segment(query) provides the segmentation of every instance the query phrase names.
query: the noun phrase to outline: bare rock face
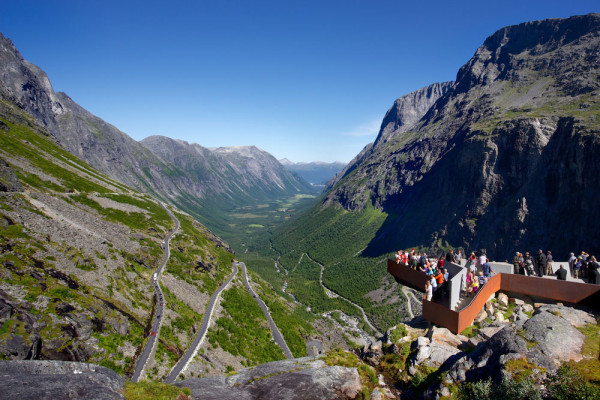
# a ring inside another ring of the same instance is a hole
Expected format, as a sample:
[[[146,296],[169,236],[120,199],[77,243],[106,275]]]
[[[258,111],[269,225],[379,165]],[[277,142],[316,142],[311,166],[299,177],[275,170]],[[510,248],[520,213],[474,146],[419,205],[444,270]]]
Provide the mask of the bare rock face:
[[[581,349],[585,339],[584,335],[569,323],[566,319],[547,311],[538,312],[524,324],[525,333],[525,337],[530,340],[537,342],[537,346],[542,353],[552,359],[563,361],[578,361],[582,360]]]
[[[474,351],[459,358],[449,367],[449,375],[455,382],[474,381],[489,376],[493,376],[498,373],[503,364],[510,358],[524,358],[527,352],[527,345],[525,340],[516,334],[514,330],[507,326],[496,333],[489,340],[480,343]]]
[[[577,309],[569,307],[562,305],[551,305],[545,305],[539,308],[539,312],[544,312],[544,311],[552,313],[568,321],[572,326],[577,327],[582,327],[588,324],[595,324],[596,320],[594,316],[589,313],[582,310]]]
[[[0,158],[0,192],[17,192],[24,191],[14,171],[4,160]]]
[[[597,78],[600,67],[600,13],[563,19],[537,21],[504,28],[490,36],[458,73],[456,81],[444,90],[420,119],[407,125],[402,124],[401,102],[394,105],[384,120],[378,141],[359,156],[326,195],[324,203],[340,205],[347,210],[361,210],[369,205],[388,213],[385,224],[363,254],[377,254],[417,243],[433,247],[445,242],[455,246],[487,249],[488,257],[504,259],[517,248],[537,248],[542,244],[559,257],[567,257],[574,243],[581,247],[600,251],[600,225],[590,223],[590,210],[600,210],[600,199],[588,195],[589,188],[596,186],[600,168],[595,160],[600,152],[600,132],[597,121],[597,111],[600,107],[600,85]]]
[[[242,399],[313,399],[356,399],[363,387],[356,369],[336,366],[329,367],[322,361],[309,358],[300,359],[272,362],[242,371],[238,374],[230,377],[223,377],[196,379],[190,379],[176,382],[176,386],[189,387],[192,391],[192,398],[197,399],[233,400]]]
[[[454,82],[446,82],[442,83],[436,83],[403,96],[397,99],[392,107],[387,112],[382,122],[380,131],[374,145],[376,147],[386,142],[393,136],[409,130],[423,117],[435,102],[447,92],[452,86]]]
[[[117,373],[107,368],[91,364],[54,361],[0,361],[0,393],[2,398],[41,400],[60,399],[78,399],[118,400],[125,399],[120,393],[124,385],[124,379]]]

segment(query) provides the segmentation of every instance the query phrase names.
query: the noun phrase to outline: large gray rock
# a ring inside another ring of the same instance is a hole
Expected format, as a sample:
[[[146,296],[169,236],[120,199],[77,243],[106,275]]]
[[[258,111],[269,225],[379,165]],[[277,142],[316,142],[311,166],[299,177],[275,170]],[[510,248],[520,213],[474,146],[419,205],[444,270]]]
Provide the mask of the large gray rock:
[[[363,389],[357,369],[334,366],[329,367],[321,360],[315,360],[311,358],[302,358],[268,363],[250,369],[242,370],[239,374],[229,377],[190,379],[176,382],[176,386],[189,387],[192,391],[192,398],[197,399],[209,400],[284,399],[355,399]]]
[[[502,366],[507,360],[512,359],[525,357],[527,350],[527,345],[525,340],[521,337],[509,326],[505,326],[487,341],[479,343],[475,350],[456,359],[454,363],[449,366],[449,377],[456,382],[473,381],[489,376],[493,376],[498,373]]]
[[[565,361],[578,361],[582,360],[581,349],[585,339],[584,335],[571,325],[570,322],[563,318],[550,312],[543,311],[536,314],[523,325],[525,331],[524,335],[529,340],[537,342],[537,348],[544,354],[556,360]]]
[[[450,358],[462,352],[457,348],[448,344],[439,342],[434,342],[429,345],[430,351],[430,355],[425,364],[430,367],[439,367],[443,364]]]
[[[107,368],[91,364],[72,362],[46,361],[0,361],[0,397],[7,399],[48,400],[60,399],[105,400],[125,399],[120,392],[123,388],[124,380],[119,374]]]
[[[426,360],[431,356],[432,350],[430,346],[420,346],[416,356],[415,357],[415,363],[418,365],[422,363]]]
[[[562,305],[545,305],[541,307],[535,312],[541,312],[545,311],[553,313],[561,317],[566,320],[572,325],[576,327],[581,327],[587,324],[595,324],[596,320],[594,316],[582,310]]]

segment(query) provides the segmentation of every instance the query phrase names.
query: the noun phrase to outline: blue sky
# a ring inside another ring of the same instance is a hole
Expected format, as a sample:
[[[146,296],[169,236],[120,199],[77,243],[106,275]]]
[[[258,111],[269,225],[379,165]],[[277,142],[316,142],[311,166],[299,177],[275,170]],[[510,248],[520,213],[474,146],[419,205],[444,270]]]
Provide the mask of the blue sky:
[[[80,105],[138,140],[157,134],[197,143],[206,147],[255,145],[278,157],[296,161],[349,161],[368,143],[375,139],[381,120],[396,98],[432,83],[453,80],[459,67],[468,61],[485,38],[504,26],[538,19],[563,17],[600,11],[599,1],[508,0],[489,6],[480,1],[434,1],[408,2],[385,0],[279,0],[147,1],[39,0],[2,0],[0,11],[0,32],[12,40],[25,59],[41,67],[48,75],[56,91],[64,91]]]

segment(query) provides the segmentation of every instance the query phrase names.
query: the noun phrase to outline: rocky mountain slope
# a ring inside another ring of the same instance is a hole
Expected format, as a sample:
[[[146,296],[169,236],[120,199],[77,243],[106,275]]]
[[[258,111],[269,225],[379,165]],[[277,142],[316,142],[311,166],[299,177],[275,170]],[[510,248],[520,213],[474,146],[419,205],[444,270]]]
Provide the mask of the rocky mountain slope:
[[[435,85],[397,100],[386,116],[376,142],[365,149],[332,185],[324,204],[340,206],[347,210],[360,210],[372,205],[386,214],[386,220],[372,240],[365,254],[376,254],[410,246],[461,246],[471,249],[485,248],[493,258],[507,258],[516,249],[550,248],[563,259],[572,251],[583,249],[593,252],[600,250],[599,227],[592,222],[599,203],[590,193],[598,184],[598,164],[595,160],[600,144],[598,116],[600,112],[600,14],[591,15],[531,22],[504,28],[490,36],[458,73],[455,83]],[[431,93],[430,101],[423,101],[418,93]]]
[[[60,147],[41,123],[10,103],[3,100],[0,104],[0,295],[0,357],[4,359],[26,359],[94,362],[127,376],[131,373],[149,330],[156,304],[150,278],[164,257],[162,242],[175,223],[155,199],[127,187],[86,164]],[[232,250],[225,243],[181,211],[173,209],[182,226],[172,239],[174,250],[165,271],[164,289],[167,306],[164,317],[165,324],[153,366],[148,373],[151,378],[168,369],[181,355],[193,337],[194,328],[205,305],[188,300],[210,295],[221,279],[231,271]],[[186,292],[193,292],[195,296],[185,296]]]
[[[283,168],[270,154],[256,148],[233,148],[207,149],[197,145],[160,137],[154,137],[138,142],[81,107],[64,93],[55,93],[46,74],[39,68],[25,60],[11,42],[0,34],[0,99],[15,105],[41,123],[48,133],[65,149],[121,183],[173,204],[203,220],[207,224],[220,232],[227,224],[220,219],[220,213],[242,205],[255,204],[282,197],[315,192],[307,182]]]
[[[149,150],[166,165],[175,167],[174,176],[178,173],[191,177],[186,183],[188,193],[193,194],[204,201],[225,202],[231,206],[251,204],[260,201],[267,201],[282,194],[304,193],[310,190],[307,183],[284,169],[272,155],[253,146],[206,148],[194,143],[190,144],[181,140],[177,140],[162,136],[151,136],[139,142]],[[202,203],[197,206],[202,207]]]

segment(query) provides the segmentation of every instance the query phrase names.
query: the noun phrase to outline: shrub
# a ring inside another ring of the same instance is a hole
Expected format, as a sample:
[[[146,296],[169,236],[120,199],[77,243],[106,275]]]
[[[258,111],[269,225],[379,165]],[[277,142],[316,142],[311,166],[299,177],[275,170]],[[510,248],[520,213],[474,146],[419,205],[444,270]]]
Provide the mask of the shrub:
[[[583,379],[580,374],[569,365],[567,364],[563,364],[554,375],[549,376],[545,383],[552,398],[558,400],[590,400],[600,398],[600,387],[597,386]]]
[[[396,343],[401,339],[406,336],[408,332],[407,331],[406,326],[403,324],[398,324],[395,329],[391,330],[390,336],[390,340],[392,343]]]
[[[540,391],[535,386],[531,380],[524,380],[520,382],[510,379],[504,377],[500,383],[495,383],[489,378],[487,379],[474,382],[466,382],[459,387],[457,398],[459,400],[470,400],[474,399],[483,400],[541,400],[542,398]]]

